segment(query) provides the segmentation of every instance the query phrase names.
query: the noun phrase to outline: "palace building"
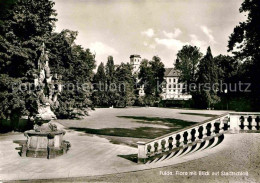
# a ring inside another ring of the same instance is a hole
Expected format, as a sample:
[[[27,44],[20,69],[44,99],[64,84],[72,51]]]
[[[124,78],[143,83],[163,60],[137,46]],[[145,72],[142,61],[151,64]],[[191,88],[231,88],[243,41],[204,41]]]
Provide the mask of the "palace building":
[[[163,100],[188,100],[192,98],[192,96],[188,94],[183,93],[183,90],[185,86],[184,83],[179,82],[180,73],[174,68],[165,68],[164,78],[166,83],[167,84],[163,85],[163,91],[161,95]],[[130,63],[133,67],[133,74],[138,74],[140,68],[141,60],[141,56],[139,55],[131,55],[130,58]],[[144,86],[141,86],[139,89],[139,96],[143,96],[145,95],[144,90]]]

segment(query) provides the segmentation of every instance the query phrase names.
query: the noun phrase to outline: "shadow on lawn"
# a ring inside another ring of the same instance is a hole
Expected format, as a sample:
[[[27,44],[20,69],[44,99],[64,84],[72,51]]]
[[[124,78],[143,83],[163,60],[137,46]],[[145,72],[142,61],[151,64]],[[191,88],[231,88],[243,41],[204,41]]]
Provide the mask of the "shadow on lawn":
[[[215,114],[211,114],[197,113],[180,113],[178,114],[191,115],[199,116],[208,117],[214,117],[219,116]]]
[[[177,119],[169,118],[148,117],[136,116],[119,116],[117,117],[124,118],[128,118],[135,119],[137,123],[138,121],[139,123],[156,124],[165,125],[169,127],[170,128],[162,128],[148,127],[128,128],[105,128],[101,129],[81,128],[76,128],[72,127],[68,129],[70,129],[83,132],[90,134],[103,135],[109,136],[126,137],[139,138],[152,139],[181,129],[191,125],[196,124],[193,122],[185,121]]]

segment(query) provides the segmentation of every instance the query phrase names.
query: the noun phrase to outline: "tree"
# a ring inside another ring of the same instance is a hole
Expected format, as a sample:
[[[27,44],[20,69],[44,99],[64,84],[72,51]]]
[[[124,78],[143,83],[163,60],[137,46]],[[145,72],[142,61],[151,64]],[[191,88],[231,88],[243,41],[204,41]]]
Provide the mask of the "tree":
[[[17,86],[21,83],[28,83],[33,81],[33,76],[36,72],[35,65],[39,57],[40,52],[39,48],[42,43],[50,34],[53,28],[53,25],[56,20],[55,17],[56,14],[53,8],[54,2],[47,0],[41,0],[37,1],[31,0],[9,0],[0,2],[0,68],[1,78],[5,81],[10,84],[8,87],[3,87],[1,93],[1,97],[5,98],[1,112],[1,119],[8,118],[12,121],[16,121],[23,115],[35,115],[35,108],[31,105],[27,105],[27,101],[33,98],[33,93],[28,91],[24,92],[10,92],[10,87],[14,82]]]
[[[238,61],[239,60],[234,59],[234,57],[219,54],[221,55],[214,57],[214,61],[217,65],[218,71],[218,79],[220,84],[222,83],[228,86],[228,85],[236,83],[239,81],[238,76],[238,71],[240,64]],[[222,91],[219,92],[224,92],[224,91],[226,88],[228,93],[229,87],[225,88],[223,88],[221,87]]]
[[[202,56],[202,53],[200,52],[198,47],[189,45],[185,45],[177,54],[177,60],[176,58],[175,68],[180,71],[180,80],[185,83],[188,85],[186,86],[190,86],[191,83],[195,83],[197,78],[196,79],[198,68],[199,62]],[[187,87],[187,92],[190,92],[189,89],[191,87]]]
[[[30,79],[35,72],[34,67],[39,55],[40,50],[39,49],[42,43],[49,36],[53,29],[54,22],[56,21],[56,14],[53,8],[54,2],[47,0],[41,0],[37,1],[31,0],[18,0],[11,6],[7,6],[11,8],[7,11],[7,15],[3,19],[1,24],[0,51],[2,55],[0,59],[1,73],[7,73],[13,77],[26,77],[23,79]],[[15,70],[17,72],[12,72]]]
[[[97,72],[94,76],[93,81],[94,91],[92,95],[92,98],[94,105],[99,106],[107,106],[108,104],[108,100],[106,88],[107,86],[107,81],[104,64],[103,65],[102,61],[98,67]]]
[[[92,102],[90,99],[92,94],[91,85],[91,81],[94,74],[93,70],[95,67],[95,55],[92,54],[89,49],[84,49],[79,45],[75,45],[74,40],[76,39],[77,33],[73,31],[65,30],[58,35],[56,33],[53,38],[56,43],[56,45],[52,39],[49,43],[51,48],[50,53],[53,55],[50,59],[50,66],[58,73],[62,75],[62,82],[65,84],[73,84],[74,89],[70,89],[70,86],[65,87],[58,99],[60,106],[56,106],[55,114],[60,118],[70,118],[78,114],[73,113],[74,109],[78,109],[83,110],[89,107],[92,107]]]
[[[115,105],[116,103],[115,101],[117,93],[117,88],[115,84],[116,84],[115,72],[115,68],[114,61],[112,56],[109,56],[108,59],[105,69],[106,73],[107,83],[107,89],[108,103],[109,106]]]
[[[138,76],[140,80],[140,85],[143,85],[145,94],[144,100],[147,105],[152,105],[157,101],[160,99],[160,95],[162,91],[162,87],[161,87],[164,81],[164,74],[165,70],[164,65],[161,61],[161,60],[158,56],[154,56],[152,60],[150,61],[149,61],[145,59],[141,62],[139,75]]]
[[[206,107],[210,108],[214,106],[219,100],[219,97],[217,96],[218,84],[218,71],[216,63],[214,61],[211,51],[210,47],[208,47],[206,55],[201,59],[199,66],[198,76],[197,85],[197,95],[195,95],[195,99],[201,106],[202,107]]]
[[[59,114],[68,115],[69,108],[85,108],[92,105],[89,99],[91,94],[91,90],[83,90],[82,84],[89,84],[92,79],[95,66],[95,55],[92,54],[89,49],[84,49],[80,46],[75,44],[77,32],[68,30],[64,30],[60,33],[54,33],[53,31],[56,18],[56,13],[53,7],[55,3],[51,0],[9,0],[0,2],[0,69],[1,77],[6,77],[15,82],[18,80],[22,83],[33,83],[35,76],[39,74],[37,67],[37,62],[41,53],[41,46],[44,42],[49,53],[49,62],[51,70],[62,76],[61,82],[65,85],[71,82],[74,86],[78,86],[76,90],[64,90],[58,100],[61,107],[51,106],[55,111],[58,116],[63,116]],[[19,109],[19,113],[16,109],[17,104],[14,102],[9,102],[10,105],[14,105],[12,111],[17,111],[17,114],[22,115],[26,114],[30,116],[35,115],[36,108],[34,104],[40,101],[37,92],[24,92],[10,95],[16,100],[25,103],[26,110]],[[7,92],[3,91],[2,95],[7,97]],[[50,74],[56,74],[53,72]]]
[[[240,13],[247,13],[247,20],[239,23],[239,25],[234,28],[234,31],[229,38],[228,46],[229,50],[228,51],[232,52],[235,56],[235,58],[241,60],[243,63],[242,67],[246,70],[245,76],[250,83],[251,83],[251,87],[252,93],[248,93],[252,100],[252,106],[254,106],[254,110],[260,110],[260,101],[259,97],[260,93],[260,83],[258,77],[256,77],[260,72],[260,28],[259,24],[260,14],[260,5],[259,0],[244,0],[244,1],[239,9]]]
[[[128,62],[127,64],[121,63],[119,67],[116,70],[115,75],[117,79],[117,88],[118,98],[116,99],[117,103],[116,105],[119,107],[122,107],[131,106],[134,104],[135,100],[134,86],[134,82],[135,80],[133,75],[132,74],[132,67]]]

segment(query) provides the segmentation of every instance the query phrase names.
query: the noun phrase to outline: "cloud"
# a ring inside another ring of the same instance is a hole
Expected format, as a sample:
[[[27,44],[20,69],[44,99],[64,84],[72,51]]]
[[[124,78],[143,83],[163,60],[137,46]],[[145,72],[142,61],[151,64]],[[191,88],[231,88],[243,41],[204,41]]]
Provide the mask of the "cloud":
[[[152,44],[148,44],[147,42],[143,42],[143,45],[152,49],[155,49],[156,45]]]
[[[149,37],[153,37],[154,35],[155,34],[153,29],[151,28],[150,28],[145,31],[141,32],[142,35],[145,35]]]
[[[191,41],[190,42],[191,45],[196,46],[202,49],[203,51],[206,50],[207,46],[207,43],[205,41],[199,40],[197,36],[193,34],[190,34]]]
[[[179,28],[175,28],[174,32],[169,32],[163,31],[163,34],[168,38],[175,38],[179,36],[182,32]]]
[[[212,43],[216,43],[216,42],[212,34],[212,32],[208,27],[204,26],[200,26],[201,29],[206,35],[209,39],[210,42]]]
[[[110,47],[107,45],[101,42],[93,42],[95,43],[91,43],[90,46],[90,50],[94,52],[98,55],[117,55],[118,53],[114,48]]]
[[[169,49],[178,50],[182,48],[185,44],[189,44],[184,42],[183,42],[179,40],[171,38],[172,39],[165,39],[155,38],[155,42],[158,44],[166,46]]]
[[[150,47],[148,48],[155,49],[156,46],[154,44],[150,44],[149,46]]]

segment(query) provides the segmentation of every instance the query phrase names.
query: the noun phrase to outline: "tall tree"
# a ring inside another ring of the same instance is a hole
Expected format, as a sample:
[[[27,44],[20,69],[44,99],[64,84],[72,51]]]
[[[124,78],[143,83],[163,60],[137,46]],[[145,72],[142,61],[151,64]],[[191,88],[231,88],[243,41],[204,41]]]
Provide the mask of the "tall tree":
[[[226,85],[225,88],[221,87],[219,88],[223,90],[219,92],[223,92],[226,88],[228,90],[230,89],[229,85],[232,84],[237,83],[239,80],[238,74],[239,75],[238,71],[240,64],[235,58],[227,55],[221,55],[221,54],[215,57],[214,56],[214,60],[217,65],[218,71],[218,79],[220,84]]]
[[[164,80],[164,74],[165,70],[164,65],[161,60],[158,56],[154,56],[151,61],[149,61],[145,59],[141,62],[139,75],[138,76],[140,80],[140,85],[144,85],[145,99],[143,100],[147,101],[145,103],[149,105],[153,105],[156,101],[160,100],[160,95],[162,91],[162,87],[161,87]]]
[[[105,69],[103,62],[102,61],[98,67],[97,72],[94,76],[93,81],[94,91],[92,95],[92,98],[94,105],[99,106],[107,106],[108,104],[108,100],[107,91],[106,86],[107,88],[107,80],[106,76]]]
[[[249,88],[253,91],[249,95],[252,99],[254,110],[260,110],[260,101],[259,97],[260,93],[260,82],[257,76],[259,75],[260,71],[260,27],[259,23],[260,15],[260,5],[259,0],[244,0],[244,1],[239,9],[240,13],[246,13],[247,17],[247,20],[239,23],[239,25],[234,28],[234,32],[230,36],[228,44],[229,51],[234,54],[236,59],[243,61],[243,69],[249,71],[245,73],[245,78],[248,78],[246,82],[252,83],[252,86]]]
[[[217,96],[218,86],[218,70],[217,65],[214,60],[211,51],[210,47],[208,47],[206,55],[201,59],[199,66],[198,76],[197,85],[198,86],[197,91],[197,96],[194,97],[198,100],[200,105],[201,103],[201,107],[206,107],[210,108],[214,106],[219,100],[219,97]]]
[[[112,56],[109,56],[107,62],[105,69],[106,73],[107,83],[107,93],[109,106],[115,105],[116,103],[115,101],[117,93],[116,81],[115,74],[115,68],[114,61]]]
[[[89,83],[93,75],[93,68],[95,68],[95,55],[92,54],[89,49],[83,49],[82,47],[75,44],[77,32],[65,30],[60,33],[54,33],[53,31],[56,18],[56,13],[53,7],[55,3],[51,0],[8,0],[6,1],[1,1],[0,15],[0,74],[4,74],[8,76],[8,80],[12,80],[17,83],[18,81],[24,83],[33,83],[35,76],[39,74],[37,67],[37,62],[40,56],[42,43],[45,42],[49,54],[51,71],[55,70],[60,75],[62,75],[62,80],[63,84],[73,83],[75,87],[78,84]],[[73,108],[78,107],[86,107],[92,104],[91,103],[90,99],[91,92],[78,87],[78,89],[73,91],[64,90],[59,98],[58,98],[60,105],[56,113],[67,113],[69,106]],[[25,107],[28,114],[32,116],[35,112],[35,102],[39,102],[38,96],[35,97],[33,92],[24,92],[22,93],[18,93],[16,97],[17,101],[25,102]],[[3,94],[7,93],[3,91]]]
[[[177,54],[177,60],[176,58],[175,68],[180,71],[180,80],[185,83],[188,85],[186,86],[190,86],[191,83],[195,83],[197,78],[197,74],[199,62],[202,56],[202,54],[197,46],[185,45]],[[189,89],[191,87],[187,87],[188,92],[190,92]]]
[[[9,0],[0,2],[0,70],[1,78],[3,78],[10,83],[18,85],[20,82],[28,83],[33,81],[33,76],[37,73],[36,68],[36,64],[40,54],[40,47],[42,43],[50,34],[53,28],[53,25],[56,20],[55,16],[56,14],[53,8],[55,2],[48,0],[41,0],[37,1],[31,0]],[[8,103],[2,105],[7,105],[1,108],[1,113],[5,114],[6,108],[8,108],[9,114],[13,114],[8,118],[13,118],[14,115],[18,119],[23,115],[28,114],[29,116],[35,114],[35,105],[26,105],[26,101],[30,101],[31,104],[35,104],[36,100],[32,92],[25,91],[25,92],[10,92],[8,88],[4,87],[2,88],[6,88],[1,91],[1,96],[7,99]]]
[[[134,77],[132,74],[132,67],[128,62],[127,64],[121,63],[117,69],[116,70],[115,75],[117,79],[117,88],[118,96],[116,100],[117,102],[117,106],[122,107],[131,106],[133,105],[135,101],[134,84]]]

